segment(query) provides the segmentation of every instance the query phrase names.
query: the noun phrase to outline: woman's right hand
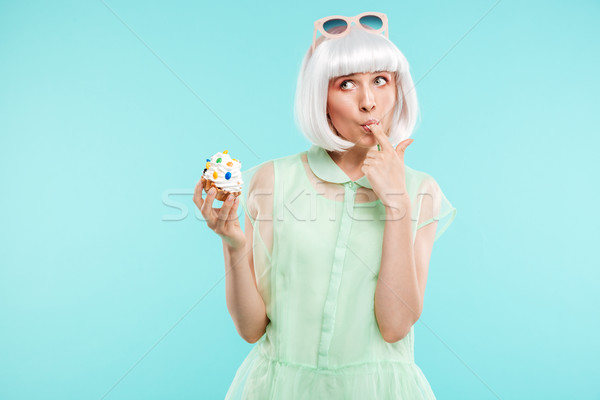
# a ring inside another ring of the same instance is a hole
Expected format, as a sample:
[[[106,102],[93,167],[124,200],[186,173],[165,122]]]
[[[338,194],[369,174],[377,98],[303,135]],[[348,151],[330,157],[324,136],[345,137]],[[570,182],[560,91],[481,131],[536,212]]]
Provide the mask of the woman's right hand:
[[[246,244],[246,237],[240,225],[237,213],[239,198],[232,195],[224,202],[221,208],[213,208],[212,205],[216,195],[216,189],[212,188],[207,195],[205,199],[202,198],[203,188],[203,180],[201,179],[196,186],[193,198],[194,202],[205,219],[209,228],[219,235],[228,246],[235,249],[244,248]]]

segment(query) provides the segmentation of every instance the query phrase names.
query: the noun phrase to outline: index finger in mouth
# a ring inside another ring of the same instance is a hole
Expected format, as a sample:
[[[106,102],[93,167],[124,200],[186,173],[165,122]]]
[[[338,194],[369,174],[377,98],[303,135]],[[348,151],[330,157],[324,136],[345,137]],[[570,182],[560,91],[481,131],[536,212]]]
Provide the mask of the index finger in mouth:
[[[380,144],[382,148],[387,149],[391,148],[392,146],[387,136],[384,132],[380,122],[377,124],[367,125],[367,127],[375,136],[378,142],[378,144]]]

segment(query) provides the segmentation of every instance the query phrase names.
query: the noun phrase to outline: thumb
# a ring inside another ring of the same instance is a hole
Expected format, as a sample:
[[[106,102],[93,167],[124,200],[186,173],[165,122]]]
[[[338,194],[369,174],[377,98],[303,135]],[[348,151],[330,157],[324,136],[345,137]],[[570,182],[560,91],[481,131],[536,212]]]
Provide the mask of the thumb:
[[[406,139],[397,145],[396,150],[399,155],[402,155],[408,146],[414,142],[414,139]]]

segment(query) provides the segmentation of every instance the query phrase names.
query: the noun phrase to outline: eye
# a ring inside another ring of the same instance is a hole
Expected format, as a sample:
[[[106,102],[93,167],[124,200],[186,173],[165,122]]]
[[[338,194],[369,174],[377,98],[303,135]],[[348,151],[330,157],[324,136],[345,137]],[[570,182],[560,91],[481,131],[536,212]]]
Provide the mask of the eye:
[[[388,82],[388,80],[386,77],[382,76],[377,76],[374,81],[380,80],[380,79],[384,81],[385,82],[380,85],[376,85],[378,86],[381,86]],[[347,89],[343,86],[348,82],[352,82],[352,80],[345,80],[341,82],[340,87],[342,89]]]
[[[345,83],[349,82],[353,82],[350,80],[345,80],[341,82],[340,87],[340,88],[345,89],[344,87]]]
[[[387,78],[386,78],[382,76],[377,76],[379,77],[375,78],[375,80],[381,79],[385,81],[386,84],[388,82]]]

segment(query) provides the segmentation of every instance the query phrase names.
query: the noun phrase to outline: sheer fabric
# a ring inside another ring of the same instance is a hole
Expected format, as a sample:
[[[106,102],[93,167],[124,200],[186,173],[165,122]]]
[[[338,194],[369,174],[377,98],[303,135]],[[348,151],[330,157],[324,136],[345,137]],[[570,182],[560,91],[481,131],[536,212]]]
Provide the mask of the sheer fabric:
[[[414,360],[414,330],[397,343],[387,343],[381,336],[374,313],[374,297],[381,257],[385,209],[372,190],[366,176],[352,182],[323,149],[313,145],[308,151],[269,161],[243,172],[244,183],[241,204],[253,227],[253,256],[257,287],[265,303],[269,323],[265,334],[256,344],[239,368],[227,393],[226,400],[281,399],[436,399],[428,382]],[[455,216],[456,210],[445,197],[436,181],[429,174],[407,167],[405,171],[407,188],[411,201],[413,243],[418,229],[437,221],[436,240],[445,232]]]

